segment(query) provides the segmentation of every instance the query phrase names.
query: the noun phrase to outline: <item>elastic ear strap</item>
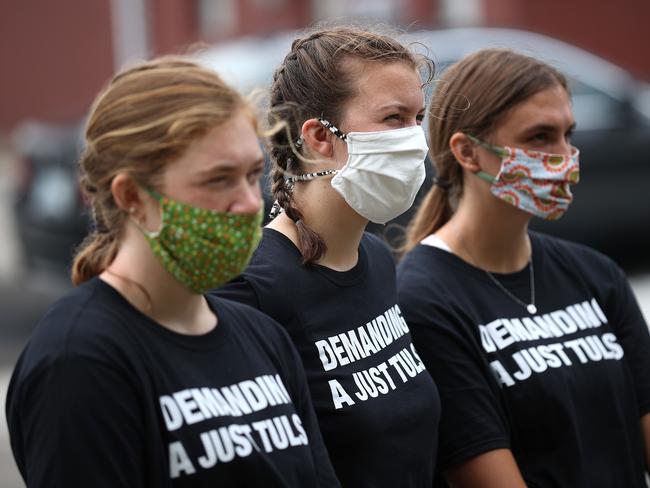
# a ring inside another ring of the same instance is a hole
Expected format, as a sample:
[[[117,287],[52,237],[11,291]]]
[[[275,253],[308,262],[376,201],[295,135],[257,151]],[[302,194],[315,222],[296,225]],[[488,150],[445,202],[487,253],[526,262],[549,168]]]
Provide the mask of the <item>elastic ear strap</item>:
[[[148,187],[143,188],[153,197],[159,201],[163,199],[162,195],[153,189]]]
[[[509,154],[503,148],[483,141],[469,134],[465,134],[471,141],[498,155],[503,156]]]
[[[487,182],[492,184],[496,182],[497,180],[496,178],[483,171],[479,171],[475,173],[474,174],[474,175]]]
[[[340,170],[325,170],[323,171],[308,173],[300,175],[293,175],[286,173],[284,178],[287,183],[294,183],[297,181],[309,181],[317,178],[336,174]]]

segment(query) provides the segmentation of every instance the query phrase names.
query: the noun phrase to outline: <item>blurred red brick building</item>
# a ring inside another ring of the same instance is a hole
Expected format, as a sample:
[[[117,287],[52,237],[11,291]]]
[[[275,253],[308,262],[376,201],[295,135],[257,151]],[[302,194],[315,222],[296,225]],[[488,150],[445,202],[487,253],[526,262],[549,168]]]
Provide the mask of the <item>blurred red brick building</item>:
[[[650,80],[650,59],[646,52],[650,42],[650,30],[646,28],[650,15],[650,2],[646,0],[547,0],[540,2],[520,0],[345,0],[59,0],[52,2],[41,0],[25,0],[10,2],[4,0],[0,16],[0,132],[8,131],[26,117],[58,122],[74,121],[85,113],[92,98],[111,75],[126,59],[159,53],[178,52],[199,41],[210,42],[252,33],[262,34],[284,29],[299,28],[321,19],[365,16],[419,29],[463,23],[522,28],[544,33],[575,44],[620,64],[638,77]]]

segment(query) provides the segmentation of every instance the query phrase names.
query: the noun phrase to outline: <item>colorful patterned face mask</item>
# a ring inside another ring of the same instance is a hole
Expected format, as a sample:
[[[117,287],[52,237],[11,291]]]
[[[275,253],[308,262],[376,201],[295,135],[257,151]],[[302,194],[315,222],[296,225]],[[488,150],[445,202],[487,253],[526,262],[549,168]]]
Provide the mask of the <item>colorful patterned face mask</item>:
[[[160,229],[154,233],[141,229],[154,253],[168,272],[194,293],[201,294],[229,281],[244,270],[261,238],[262,209],[256,214],[236,214],[199,208],[178,202],[150,190],[151,195],[159,201],[162,211],[162,221]]]
[[[475,175],[491,183],[491,191],[496,197],[529,213],[547,220],[558,220],[566,211],[573,198],[569,185],[579,183],[579,150],[573,146],[571,156],[546,153],[516,148],[495,146],[468,135],[471,140],[494,153],[501,158],[501,168],[496,177],[479,170]]]

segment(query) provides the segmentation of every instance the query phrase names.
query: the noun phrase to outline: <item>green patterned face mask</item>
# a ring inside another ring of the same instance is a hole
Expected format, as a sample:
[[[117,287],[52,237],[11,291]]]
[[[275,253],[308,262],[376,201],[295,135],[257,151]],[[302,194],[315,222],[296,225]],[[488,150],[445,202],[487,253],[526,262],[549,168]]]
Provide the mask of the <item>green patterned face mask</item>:
[[[244,270],[261,238],[262,209],[256,214],[238,214],[216,211],[194,207],[171,199],[150,190],[151,195],[159,201],[162,211],[162,221],[160,229],[154,233],[142,230],[153,252],[161,262],[164,268],[191,291],[201,294],[229,281]]]

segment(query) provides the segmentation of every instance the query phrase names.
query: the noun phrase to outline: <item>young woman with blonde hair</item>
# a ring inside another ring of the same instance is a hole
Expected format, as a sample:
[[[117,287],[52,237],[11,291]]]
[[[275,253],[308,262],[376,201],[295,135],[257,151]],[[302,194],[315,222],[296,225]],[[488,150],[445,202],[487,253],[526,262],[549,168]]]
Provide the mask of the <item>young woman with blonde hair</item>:
[[[187,60],[162,58],[119,73],[96,99],[86,127],[86,149],[81,159],[81,184],[92,210],[95,227],[75,257],[72,276],[76,289],[54,304],[38,326],[16,365],[8,392],[7,411],[11,443],[19,469],[29,487],[154,487],[275,486],[279,487],[338,486],[320,436],[300,360],[286,334],[276,323],[252,308],[203,294],[209,289],[229,280],[244,268],[260,238],[261,198],[259,183],[263,165],[255,116],[245,100],[214,73]]]

